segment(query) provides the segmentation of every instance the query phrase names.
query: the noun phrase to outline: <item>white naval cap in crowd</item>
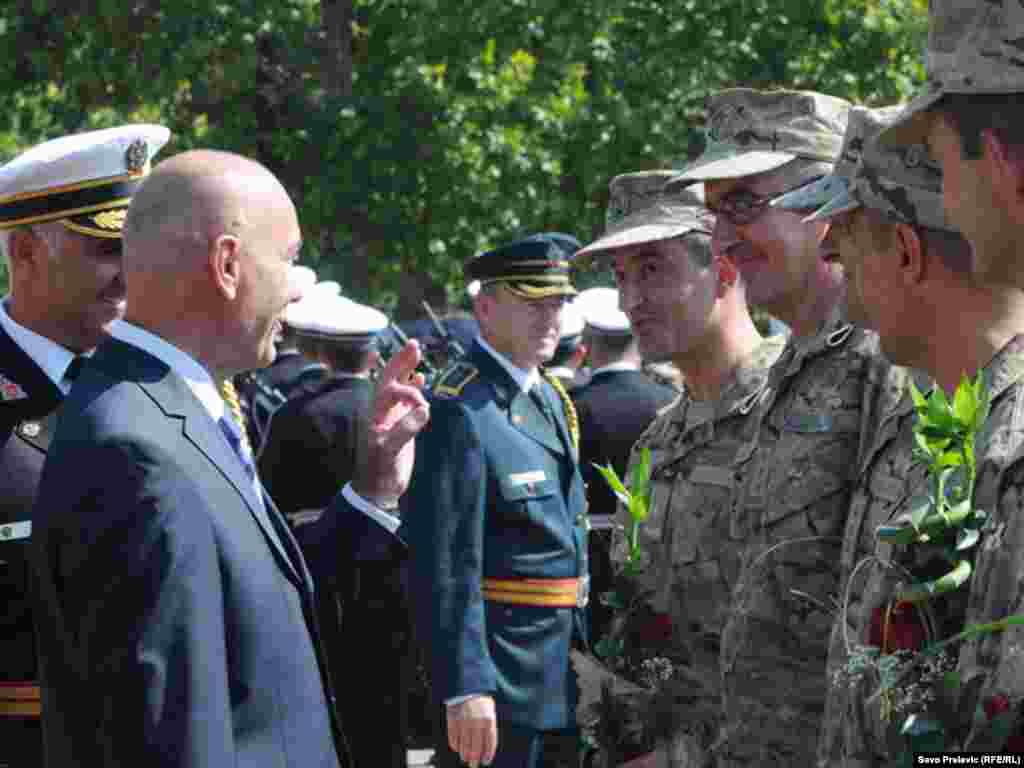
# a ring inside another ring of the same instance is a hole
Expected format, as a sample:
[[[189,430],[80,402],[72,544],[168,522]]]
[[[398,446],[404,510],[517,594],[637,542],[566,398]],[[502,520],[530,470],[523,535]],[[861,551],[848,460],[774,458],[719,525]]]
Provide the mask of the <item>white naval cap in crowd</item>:
[[[311,286],[310,291],[318,294],[334,296],[340,296],[342,292],[340,283],[329,280],[327,281],[319,281],[314,284],[316,285]]]
[[[149,173],[152,158],[168,141],[171,132],[165,127],[151,124],[135,124],[71,135],[45,142],[26,151],[0,168],[0,231],[20,226],[56,221],[73,231],[94,237],[119,238],[132,195]]]
[[[375,308],[360,304],[349,299],[326,291],[319,291],[315,288],[301,300],[290,304],[285,310],[285,321],[297,335],[309,338],[315,338],[353,346],[369,346],[375,343],[378,336],[389,325],[387,316]]]
[[[629,320],[625,313],[619,308],[619,291],[612,288],[599,287],[585,290],[578,295],[574,302],[581,313],[588,330],[597,334],[623,336],[632,334]]]
[[[582,334],[584,327],[584,319],[579,307],[577,306],[575,301],[571,301],[564,304],[562,311],[560,323],[560,340],[565,341],[569,340]]]
[[[289,279],[292,284],[301,289],[303,296],[317,283],[317,276],[315,271],[310,267],[303,265],[296,265],[291,268],[289,275]]]

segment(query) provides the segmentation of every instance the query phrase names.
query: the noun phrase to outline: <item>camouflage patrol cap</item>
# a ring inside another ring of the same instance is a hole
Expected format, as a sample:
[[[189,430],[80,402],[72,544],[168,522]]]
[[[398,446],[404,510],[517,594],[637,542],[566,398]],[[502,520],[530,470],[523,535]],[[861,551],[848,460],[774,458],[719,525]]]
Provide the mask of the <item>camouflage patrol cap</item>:
[[[851,107],[841,150],[832,173],[772,200],[770,206],[795,211],[816,211],[809,219],[835,215],[857,207],[861,204],[852,197],[852,181],[859,166],[867,143],[879,133],[883,127],[900,113],[902,105],[872,110],[864,107]]]
[[[928,113],[946,94],[988,95],[1024,92],[1024,5],[1018,0],[930,0],[930,26],[926,57],[928,80],[925,90],[909,103],[900,118],[881,135],[880,140],[886,143],[909,144],[923,141],[928,128]]]
[[[703,186],[697,185],[666,194],[665,183],[675,175],[675,171],[658,170],[624,174],[614,177],[610,183],[610,194],[604,235],[575,254],[574,261],[586,260],[597,254],[628,246],[668,239],[696,231],[711,233],[712,221],[710,214],[704,206]]]
[[[824,220],[863,207],[875,209],[894,221],[928,228],[956,231],[945,218],[942,200],[942,171],[923,144],[914,144],[908,147],[881,145],[875,140],[879,133],[902,113],[903,105],[878,109],[854,108],[851,112],[842,156],[832,175],[772,201],[772,205],[795,210],[818,209],[804,221]],[[825,181],[831,181],[826,194]]]
[[[839,154],[851,104],[842,99],[809,91],[762,91],[740,88],[721,91],[708,100],[707,145],[702,155],[687,166],[669,182],[669,189],[704,180],[738,178],[772,171],[797,158],[834,162]]]

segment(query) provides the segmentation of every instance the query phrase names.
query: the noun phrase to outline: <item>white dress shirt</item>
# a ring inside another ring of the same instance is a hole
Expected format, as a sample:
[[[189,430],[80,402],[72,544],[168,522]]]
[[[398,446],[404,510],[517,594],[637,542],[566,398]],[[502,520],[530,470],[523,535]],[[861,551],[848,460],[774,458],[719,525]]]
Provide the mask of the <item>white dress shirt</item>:
[[[174,372],[184,379],[189,388],[216,423],[225,413],[224,402],[209,372],[190,355],[156,335],[125,321],[114,323],[113,336],[118,339],[149,353],[163,362]],[[349,482],[343,489],[344,499],[393,534],[401,524],[399,519],[379,509],[354,492]]]
[[[67,368],[77,355],[52,340],[33,331],[18,323],[10,317],[7,310],[8,296],[0,304],[0,326],[25,353],[40,367],[48,378],[66,395],[70,392],[72,381],[65,376]]]
[[[538,368],[534,367],[528,371],[515,366],[510,360],[495,349],[481,336],[477,336],[476,340],[484,350],[497,360],[500,365],[510,374],[523,393],[528,393],[535,383],[539,381],[540,377]]]

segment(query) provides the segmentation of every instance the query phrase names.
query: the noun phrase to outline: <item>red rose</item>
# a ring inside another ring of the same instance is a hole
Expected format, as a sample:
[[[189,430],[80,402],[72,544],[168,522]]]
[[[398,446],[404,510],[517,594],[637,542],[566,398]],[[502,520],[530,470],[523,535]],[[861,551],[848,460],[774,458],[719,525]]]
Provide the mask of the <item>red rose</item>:
[[[982,704],[987,718],[991,720],[1005,712],[1009,711],[1010,707],[1009,699],[1004,694],[999,694],[990,697]]]
[[[877,607],[872,614],[868,639],[869,645],[879,647],[884,655],[899,650],[915,651],[921,648],[927,639],[927,631],[916,608],[910,602],[898,602],[890,609],[886,606]]]
[[[1007,740],[1004,746],[1004,751],[1019,753],[1024,753],[1024,735],[1012,735]]]
[[[673,626],[671,617],[666,613],[654,613],[649,618],[638,625],[635,630],[634,637],[637,644],[641,646],[657,646],[666,644],[671,640]]]

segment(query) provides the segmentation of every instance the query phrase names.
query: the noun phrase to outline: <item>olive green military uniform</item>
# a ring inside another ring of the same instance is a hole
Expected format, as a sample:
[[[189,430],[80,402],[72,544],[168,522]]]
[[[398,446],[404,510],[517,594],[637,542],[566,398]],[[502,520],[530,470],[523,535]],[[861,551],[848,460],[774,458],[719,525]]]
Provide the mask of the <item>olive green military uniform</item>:
[[[891,604],[900,582],[923,580],[937,553],[934,546],[895,547],[876,538],[877,527],[905,517],[917,497],[929,493],[925,466],[914,458],[916,416],[910,394],[893,387],[882,410],[883,418],[868,450],[848,518],[842,553],[839,619],[834,624],[829,654],[829,686],[818,752],[818,765],[864,766],[886,764],[906,748],[898,732],[908,712],[897,711],[903,703],[892,697],[872,697],[879,684],[877,673],[858,673],[864,646],[880,647],[883,654],[925,642],[927,630],[916,608]],[[851,110],[840,161],[832,174],[772,201],[773,206],[796,210],[818,209],[807,220],[827,220],[865,206],[893,223],[957,234],[943,213],[941,169],[922,144],[896,148],[873,140],[900,115],[900,106],[873,110],[858,107]],[[931,630],[939,637],[950,637],[962,628],[966,606],[966,589],[929,604]],[[1000,399],[1009,379],[1006,356],[1001,354],[991,363],[990,372],[995,373],[993,395]],[[932,388],[924,374],[916,374],[918,389]],[[995,458],[983,450],[977,455],[983,463]]]
[[[883,424],[865,463],[867,468],[851,508],[843,551],[843,570],[852,576],[845,591],[849,599],[845,629],[838,621],[833,633],[829,667],[833,682],[823,725],[818,765],[887,766],[895,756],[892,738],[904,717],[882,718],[880,699],[867,702],[879,682],[868,678],[852,683],[843,671],[856,647],[866,645],[873,613],[892,599],[898,582],[907,573],[918,574],[930,552],[919,544],[910,549],[876,541],[875,530],[908,510],[908,501],[927,490],[925,468],[912,460],[914,410],[908,396]],[[977,552],[969,593],[962,590],[930,605],[942,637],[956,633],[966,623],[984,623],[1022,611],[1015,601],[1024,567],[1024,527],[1012,524],[1021,517],[1022,464],[1013,464],[1013,454],[1024,452],[1024,337],[1015,337],[985,368],[993,408],[983,437],[975,447],[978,464],[975,505],[993,515]],[[999,692],[1016,699],[1024,694],[1019,635],[1013,631],[963,643],[960,656],[960,672],[964,682],[980,672],[993,676],[982,692],[982,699]]]
[[[719,765],[791,766],[813,762],[824,703],[827,650],[839,580],[840,545],[859,460],[879,417],[875,408],[889,381],[891,366],[879,355],[878,337],[840,321],[837,315],[815,336],[791,339],[770,372],[765,392],[749,419],[735,469],[737,488],[731,510],[730,535],[740,543],[740,568],[722,626],[720,660],[722,707],[718,736],[709,751]],[[730,89],[711,96],[708,103],[708,144],[703,154],[669,183],[668,188],[709,180],[738,179],[776,171],[795,160],[834,164],[838,161],[851,105],[844,100],[809,91],[765,91]]]
[[[828,690],[819,746],[818,765],[874,765],[875,761],[867,758],[870,727],[864,703],[871,692],[864,686],[852,686],[847,677],[839,673],[851,659],[847,648],[867,644],[869,623],[875,607],[892,597],[893,571],[878,564],[890,560],[891,546],[876,543],[875,529],[907,511],[908,502],[925,487],[926,479],[925,467],[913,459],[915,411],[910,395],[907,391],[889,416],[880,426],[874,443],[865,456],[864,469],[851,503],[841,554],[841,591],[838,598],[839,605],[846,604],[845,614],[841,608],[833,628],[829,651]],[[894,388],[891,394],[896,397],[899,391]]]
[[[1024,452],[1024,336],[1016,336],[996,357],[986,369],[993,405],[985,428],[976,445],[978,464],[974,505],[989,514],[975,558],[974,572],[971,577],[966,619],[967,624],[987,623],[1015,615],[1024,615]],[[982,690],[982,700],[994,694],[1007,695],[1014,703],[1024,697],[1024,631],[1018,626],[1004,632],[982,635],[961,645],[958,670],[965,681],[977,674],[986,674],[989,678]]]
[[[880,411],[906,372],[889,365],[879,353],[878,336],[835,320],[815,337],[791,340],[770,372],[765,396],[751,421],[745,460],[736,469],[741,485],[731,524],[734,537],[744,540],[742,570],[722,633],[721,655],[723,722],[715,748],[720,765],[789,766],[813,762],[826,692],[826,659],[839,588],[841,542],[861,457],[883,415]]]
[[[686,392],[668,408],[664,409],[635,445],[630,464],[635,465],[643,448],[652,450],[651,501],[649,515],[640,530],[642,551],[650,558],[643,577],[646,586],[654,590],[653,606],[672,617],[672,641],[683,653],[673,655],[689,659],[691,676],[707,684],[698,694],[709,706],[695,708],[695,713],[719,708],[719,638],[732,590],[738,579],[742,544],[732,527],[731,509],[736,486],[734,463],[747,438],[746,422],[762,394],[769,370],[783,349],[785,339],[773,336],[763,341],[746,362],[739,367],[717,401],[695,401]],[[715,735],[715,722],[698,714],[685,735],[693,744],[692,755],[707,749]],[[624,556],[620,546],[615,556]]]

